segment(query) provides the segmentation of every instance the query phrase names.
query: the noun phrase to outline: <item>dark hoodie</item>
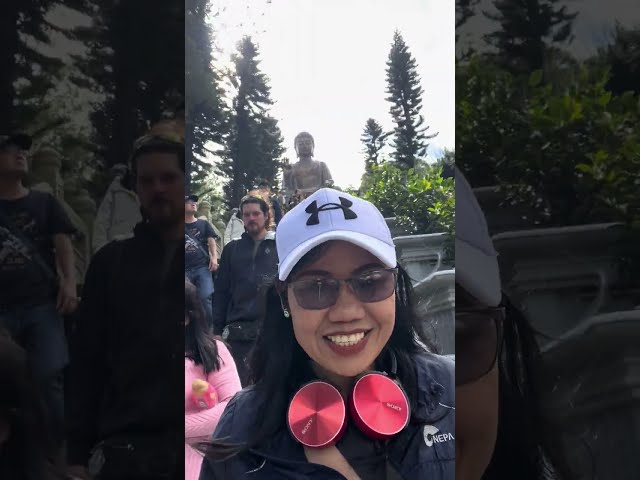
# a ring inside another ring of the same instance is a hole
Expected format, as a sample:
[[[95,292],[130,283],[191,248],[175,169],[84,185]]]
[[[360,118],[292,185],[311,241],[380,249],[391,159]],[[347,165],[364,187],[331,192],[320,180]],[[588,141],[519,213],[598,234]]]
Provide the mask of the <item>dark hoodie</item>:
[[[261,287],[270,285],[277,274],[278,260],[274,236],[271,232],[257,247],[253,239],[245,232],[240,239],[230,242],[223,250],[216,277],[213,304],[213,314],[214,330],[216,334],[221,334],[225,326],[237,322],[256,322],[260,317],[260,305],[259,294]]]
[[[184,350],[184,255],[181,238],[176,244],[175,250],[171,251],[147,224],[141,223],[135,227],[133,238],[109,243],[97,252],[89,266],[83,290],[77,329],[71,339],[71,361],[68,374],[68,392],[66,400],[68,427],[68,460],[71,465],[86,465],[92,448],[97,442],[121,434],[167,434],[179,441],[176,448],[182,448],[184,392],[175,386],[183,384],[182,358]]]

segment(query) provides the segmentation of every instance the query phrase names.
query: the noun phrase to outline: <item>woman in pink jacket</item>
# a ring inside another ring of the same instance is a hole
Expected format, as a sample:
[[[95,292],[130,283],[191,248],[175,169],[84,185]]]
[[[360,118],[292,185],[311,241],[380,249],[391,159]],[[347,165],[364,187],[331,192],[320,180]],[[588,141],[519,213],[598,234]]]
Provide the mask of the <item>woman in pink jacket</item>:
[[[228,402],[242,388],[233,358],[224,343],[214,339],[206,324],[203,307],[198,299],[196,287],[185,279],[185,476],[185,480],[198,480],[203,457],[191,447],[192,444],[207,440],[211,437]],[[208,403],[204,401],[199,406],[194,401],[193,380],[205,381],[215,393],[215,401],[208,397]]]

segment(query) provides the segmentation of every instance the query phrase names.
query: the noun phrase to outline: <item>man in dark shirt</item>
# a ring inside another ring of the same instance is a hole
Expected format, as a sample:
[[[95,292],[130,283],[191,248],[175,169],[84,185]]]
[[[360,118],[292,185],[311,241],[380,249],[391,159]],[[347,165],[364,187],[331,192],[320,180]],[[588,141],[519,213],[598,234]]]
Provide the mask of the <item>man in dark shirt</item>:
[[[64,421],[63,370],[68,360],[68,356],[62,316],[73,312],[77,306],[76,281],[73,249],[70,237],[75,230],[60,204],[51,194],[29,190],[22,184],[28,170],[26,155],[31,145],[31,138],[22,134],[0,136],[0,328],[4,328],[27,352],[31,368],[48,407],[54,438],[61,449],[64,436]]]
[[[262,286],[270,283],[276,275],[278,263],[274,232],[268,232],[267,227],[270,221],[269,206],[261,197],[248,195],[241,200],[240,210],[246,231],[239,240],[232,241],[223,250],[216,279],[213,305],[214,319],[214,333],[229,343],[238,371],[242,385],[246,386],[249,382],[249,372],[246,362],[248,354],[256,339],[261,310],[259,295]]]
[[[258,190],[266,201],[270,204],[272,211],[269,213],[273,215],[271,229],[275,230],[281,219],[283,215],[282,210],[282,205],[279,200],[277,195],[273,194],[270,186],[267,181],[264,180],[258,183]]]
[[[185,275],[197,288],[198,294],[204,305],[209,322],[212,323],[212,296],[214,292],[213,273],[217,270],[218,266],[216,241],[218,237],[207,220],[196,219],[198,196],[189,194],[185,199]]]
[[[67,448],[69,473],[81,478],[97,477],[101,480],[171,480],[183,477],[184,405],[182,358],[184,353],[184,254],[182,245],[184,232],[182,202],[184,195],[184,128],[181,122],[175,122],[175,132],[165,124],[136,142],[131,162],[131,169],[142,212],[142,221],[135,227],[133,238],[110,242],[96,253],[87,272],[77,329],[71,340],[71,355],[67,417],[69,425]]]

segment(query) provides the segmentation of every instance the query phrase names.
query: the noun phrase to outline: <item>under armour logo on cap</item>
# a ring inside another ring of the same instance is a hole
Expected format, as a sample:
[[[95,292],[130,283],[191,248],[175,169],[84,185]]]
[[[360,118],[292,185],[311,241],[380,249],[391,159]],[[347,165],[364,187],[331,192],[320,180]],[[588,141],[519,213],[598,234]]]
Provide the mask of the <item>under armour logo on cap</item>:
[[[329,241],[347,241],[371,253],[386,267],[393,268],[397,265],[396,251],[388,226],[380,211],[371,203],[344,192],[329,188],[321,188],[284,215],[277,228],[276,245],[279,261],[278,278],[283,281],[287,279],[293,268],[304,255],[316,246]],[[305,225],[313,228],[304,228]]]
[[[311,214],[306,223],[307,226],[316,225],[320,223],[319,218],[319,212],[324,211],[342,209],[345,220],[352,220],[358,218],[357,214],[350,209],[354,202],[339,196],[340,204],[330,202],[318,207],[315,200],[306,207],[305,212]]]

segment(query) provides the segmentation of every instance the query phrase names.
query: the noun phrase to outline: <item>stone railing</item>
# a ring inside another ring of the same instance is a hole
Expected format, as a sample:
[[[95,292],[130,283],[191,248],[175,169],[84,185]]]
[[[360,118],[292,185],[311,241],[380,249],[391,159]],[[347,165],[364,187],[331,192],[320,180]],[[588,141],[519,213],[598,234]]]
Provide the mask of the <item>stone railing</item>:
[[[396,246],[398,261],[407,272],[412,281],[416,296],[417,313],[425,322],[427,333],[433,336],[442,353],[450,355],[454,353],[455,344],[454,333],[455,309],[455,271],[450,260],[445,257],[445,246],[446,234],[437,233],[421,235],[404,235],[398,236],[393,239]]]
[[[558,375],[548,379],[551,383],[543,390],[552,392],[544,402],[553,417],[559,419],[558,428],[562,432],[570,464],[578,478],[637,480],[640,466],[637,449],[632,439],[637,438],[640,421],[640,342],[640,310],[611,312],[586,318],[578,325],[544,347],[545,358]]]
[[[624,233],[624,228],[621,224],[611,223],[568,227],[513,231],[497,234],[493,238],[499,257],[503,288],[518,304],[522,305],[537,331],[554,338],[578,326],[580,320],[610,309],[610,286],[618,280],[618,252],[614,249]],[[631,304],[614,306],[617,309],[633,308]]]
[[[626,253],[622,254],[625,245],[634,243],[631,232],[622,224],[615,223],[532,229],[522,218],[522,212],[500,204],[500,192],[492,186],[475,191],[487,218],[499,258],[503,287],[505,291],[524,311],[534,329],[542,334],[538,337],[548,371],[542,391],[546,392],[541,402],[555,422],[556,431],[550,434],[560,437],[566,449],[566,460],[578,478],[634,480],[639,476],[640,462],[634,442],[628,439],[637,438],[640,421],[640,324],[639,287],[637,277],[628,280],[629,263],[638,262]]]

